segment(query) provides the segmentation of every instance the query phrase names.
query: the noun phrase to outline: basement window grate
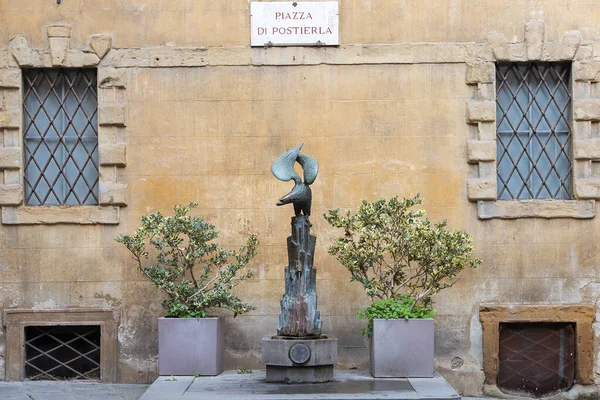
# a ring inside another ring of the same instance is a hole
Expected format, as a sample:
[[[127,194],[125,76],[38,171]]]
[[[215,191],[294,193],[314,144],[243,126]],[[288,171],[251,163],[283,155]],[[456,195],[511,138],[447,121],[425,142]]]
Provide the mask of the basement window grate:
[[[568,323],[501,323],[500,327],[499,344],[499,367],[497,384],[498,388],[507,393],[540,397],[567,390],[574,384],[575,376],[575,333],[574,324]]]
[[[92,380],[100,379],[100,326],[95,325],[87,326],[35,326],[25,327],[25,378],[33,380],[58,380],[69,379]]]

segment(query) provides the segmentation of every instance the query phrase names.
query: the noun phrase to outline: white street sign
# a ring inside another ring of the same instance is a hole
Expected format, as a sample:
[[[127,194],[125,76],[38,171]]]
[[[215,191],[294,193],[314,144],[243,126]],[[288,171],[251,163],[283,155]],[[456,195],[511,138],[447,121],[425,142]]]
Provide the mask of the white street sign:
[[[339,45],[339,24],[338,1],[304,2],[287,1],[289,2],[251,2],[251,46],[278,46],[311,45],[315,46],[326,45]]]

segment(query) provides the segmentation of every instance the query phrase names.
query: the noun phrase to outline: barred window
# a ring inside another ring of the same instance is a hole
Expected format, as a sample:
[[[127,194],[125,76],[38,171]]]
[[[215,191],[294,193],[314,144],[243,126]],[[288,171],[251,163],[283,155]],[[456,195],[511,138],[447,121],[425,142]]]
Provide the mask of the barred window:
[[[502,200],[545,199],[573,199],[572,182],[571,131],[569,117],[571,112],[570,79],[570,63],[500,63],[496,68],[497,95],[496,99],[497,119],[497,177],[498,199]]]
[[[99,169],[98,167],[97,74],[95,69],[24,69],[23,74],[23,104],[24,126],[23,131],[25,205],[98,205],[98,195]]]

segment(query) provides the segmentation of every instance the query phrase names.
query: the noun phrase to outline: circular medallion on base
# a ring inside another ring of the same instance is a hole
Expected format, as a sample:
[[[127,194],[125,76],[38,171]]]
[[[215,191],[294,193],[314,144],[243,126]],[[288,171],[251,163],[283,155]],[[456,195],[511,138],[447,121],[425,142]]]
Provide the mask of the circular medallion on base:
[[[292,346],[289,351],[289,358],[296,364],[304,364],[309,361],[311,354],[309,347],[301,343],[297,343]]]

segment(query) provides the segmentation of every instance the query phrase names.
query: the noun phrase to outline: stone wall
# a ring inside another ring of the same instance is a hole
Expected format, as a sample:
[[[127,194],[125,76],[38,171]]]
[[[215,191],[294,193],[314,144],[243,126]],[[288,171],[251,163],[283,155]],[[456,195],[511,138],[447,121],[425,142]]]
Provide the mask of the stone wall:
[[[437,296],[436,359],[439,370],[464,394],[480,394],[484,379],[480,304],[595,304],[600,294],[598,240],[600,225],[595,202],[587,203],[584,218],[550,218],[478,219],[478,205],[470,200],[467,181],[479,178],[488,161],[484,148],[468,147],[486,120],[485,111],[472,109],[466,104],[480,100],[486,84],[485,72],[471,67],[496,61],[501,40],[521,43],[527,20],[543,20],[542,40],[567,53],[572,46],[570,31],[577,30],[578,52],[588,87],[590,138],[597,128],[600,69],[600,5],[590,1],[436,0],[426,1],[340,0],[340,46],[335,48],[249,48],[249,6],[247,0],[136,0],[42,1],[0,1],[0,127],[4,148],[18,147],[19,121],[2,122],[20,105],[19,87],[9,84],[25,53],[44,66],[85,63],[84,56],[98,64],[101,103],[118,107],[107,110],[99,132],[111,154],[101,172],[109,185],[105,203],[119,214],[104,224],[86,214],[64,221],[66,210],[42,217],[21,212],[23,207],[4,202],[0,239],[0,308],[116,307],[120,311],[118,380],[122,382],[150,382],[156,375],[156,317],[162,314],[159,293],[140,276],[125,250],[112,241],[119,233],[133,233],[142,214],[158,210],[168,213],[172,205],[199,201],[198,213],[217,226],[224,245],[241,246],[249,233],[257,233],[262,244],[253,265],[257,275],[238,291],[258,307],[248,315],[226,319],[227,368],[260,368],[260,337],[277,329],[291,209],[273,205],[291,186],[270,176],[270,164],[282,151],[304,141],[304,151],[320,161],[320,173],[313,187],[313,231],[318,237],[316,256],[319,303],[325,331],[339,337],[339,367],[367,368],[368,348],[355,313],[368,303],[359,284],[348,284],[349,276],[325,250],[336,234],[320,216],[329,208],[357,207],[361,199],[373,200],[383,196],[411,196],[420,191],[432,220],[448,219],[450,228],[470,231],[482,267],[465,272],[453,288]],[[9,149],[0,156],[1,185],[18,185],[18,163]],[[58,36],[46,27],[59,24],[71,25],[69,48]],[[99,34],[112,38],[106,53],[90,45]],[[0,329],[0,378],[4,377],[4,331]]]

